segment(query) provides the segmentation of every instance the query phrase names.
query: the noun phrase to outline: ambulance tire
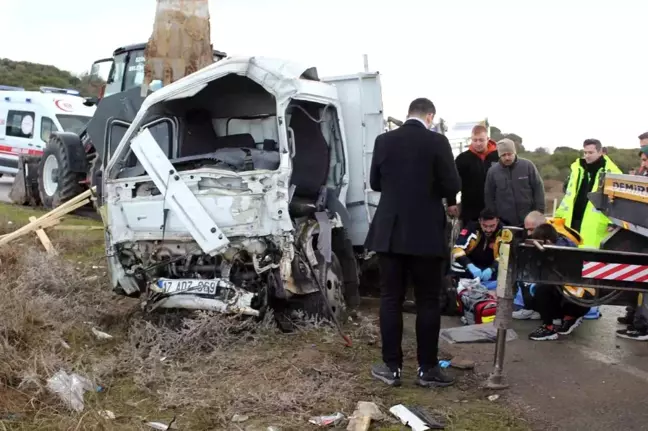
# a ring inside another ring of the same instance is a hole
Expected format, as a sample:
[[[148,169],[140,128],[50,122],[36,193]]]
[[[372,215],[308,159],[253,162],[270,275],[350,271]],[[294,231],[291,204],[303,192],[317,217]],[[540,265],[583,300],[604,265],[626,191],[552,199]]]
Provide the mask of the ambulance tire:
[[[53,136],[48,143],[44,151],[39,165],[38,174],[38,180],[39,194],[44,207],[49,208],[54,208],[82,193],[83,189],[80,183],[80,175],[70,169],[70,163],[65,145],[75,144],[65,142],[57,136]],[[45,186],[45,182],[51,174],[45,172],[46,163],[49,157],[56,158],[58,175],[56,188],[53,194],[49,193],[48,187]]]

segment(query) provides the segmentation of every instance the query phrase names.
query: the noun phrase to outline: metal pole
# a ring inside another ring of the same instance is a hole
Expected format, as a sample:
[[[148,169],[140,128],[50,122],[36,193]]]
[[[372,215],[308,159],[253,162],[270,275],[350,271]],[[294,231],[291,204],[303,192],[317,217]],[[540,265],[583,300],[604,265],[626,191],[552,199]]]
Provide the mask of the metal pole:
[[[503,389],[508,387],[508,383],[505,380],[503,369],[504,370],[505,351],[507,332],[511,325],[513,308],[514,290],[516,283],[516,241],[513,232],[513,228],[505,228],[502,234],[502,243],[500,247],[500,257],[497,282],[497,294],[498,300],[496,317],[494,325],[497,329],[497,334],[493,365],[493,371],[485,383],[485,387],[491,389]]]

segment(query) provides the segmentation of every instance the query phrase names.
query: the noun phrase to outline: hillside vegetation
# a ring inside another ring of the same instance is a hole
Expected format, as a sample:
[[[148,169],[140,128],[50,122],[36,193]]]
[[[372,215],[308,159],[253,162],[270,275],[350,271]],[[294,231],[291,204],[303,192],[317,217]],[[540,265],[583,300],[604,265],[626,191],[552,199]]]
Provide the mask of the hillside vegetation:
[[[491,126],[491,137],[496,141],[506,137],[512,140],[516,143],[517,151],[519,156],[531,160],[537,167],[545,181],[549,180],[564,181],[567,177],[569,173],[571,164],[578,158],[582,156],[582,148],[579,142],[573,143],[573,147],[565,146],[557,146],[553,152],[546,148],[538,148],[532,151],[526,150],[523,144],[523,138],[514,133],[502,133],[500,129]],[[624,173],[628,173],[630,170],[638,167],[640,163],[640,159],[638,153],[640,148],[623,149],[610,146],[606,146],[608,155],[619,167]],[[607,144],[602,142],[604,146]]]
[[[49,86],[53,87],[79,90],[85,96],[96,96],[96,90],[89,85],[89,75],[85,74],[75,75],[51,65],[46,65],[28,62],[21,62],[15,61],[5,58],[0,58],[0,85],[5,85],[21,87],[27,90],[37,90],[42,86]]]

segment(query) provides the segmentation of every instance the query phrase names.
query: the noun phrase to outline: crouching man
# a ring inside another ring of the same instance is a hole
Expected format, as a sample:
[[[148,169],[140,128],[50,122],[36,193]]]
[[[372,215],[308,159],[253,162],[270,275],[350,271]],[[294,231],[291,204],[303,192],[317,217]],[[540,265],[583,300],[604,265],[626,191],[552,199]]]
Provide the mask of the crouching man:
[[[536,341],[555,340],[561,335],[571,334],[582,322],[590,307],[584,307],[576,304],[563,297],[558,286],[551,285],[535,284],[534,307],[540,314],[542,325],[530,334],[529,338]],[[567,247],[578,247],[575,243],[566,237],[559,234],[555,227],[548,223],[538,225],[533,231],[530,238],[550,244]],[[562,287],[570,295],[578,298],[589,299],[595,295],[594,289],[588,288],[580,288],[569,286]],[[560,319],[560,324],[554,324],[554,319]]]
[[[459,278],[479,278],[483,283],[496,279],[500,236],[502,225],[498,217],[491,210],[485,209],[480,212],[478,222],[471,222],[461,230],[452,252],[451,274]]]

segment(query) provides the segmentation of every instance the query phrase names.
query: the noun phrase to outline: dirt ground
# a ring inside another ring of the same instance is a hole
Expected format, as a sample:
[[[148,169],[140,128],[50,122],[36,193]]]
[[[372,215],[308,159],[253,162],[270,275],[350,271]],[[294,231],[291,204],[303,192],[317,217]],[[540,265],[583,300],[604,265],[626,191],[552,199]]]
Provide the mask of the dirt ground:
[[[294,333],[286,334],[277,331],[271,316],[260,322],[204,313],[143,316],[138,300],[113,296],[107,282],[102,231],[47,231],[59,253],[56,257],[45,254],[35,235],[29,235],[0,249],[0,381],[0,430],[151,430],[146,421],[168,423],[175,417],[174,430],[266,430],[269,425],[284,430],[316,429],[307,420],[313,416],[340,412],[349,417],[358,401],[374,401],[388,414],[387,409],[395,404],[420,405],[444,419],[449,430],[530,430],[518,407],[486,399],[492,393],[478,388],[485,375],[469,371],[451,371],[459,377],[457,386],[443,390],[423,390],[412,385],[415,354],[412,335],[406,336],[406,383],[401,389],[388,388],[370,379],[369,365],[379,358],[379,338],[374,302],[367,301],[358,318],[345,324],[355,344],[347,349],[337,334],[324,322],[304,321]],[[75,413],[47,389],[47,379],[60,370],[88,377],[100,389],[85,393],[85,410]],[[0,203],[0,234],[12,231],[37,212]],[[372,429],[389,430],[407,429],[391,419],[375,424]],[[94,224],[89,220],[70,218],[65,224]],[[112,339],[98,339],[93,329],[111,334]],[[104,419],[105,411],[113,412],[114,419]],[[233,423],[235,414],[247,420]],[[453,354],[447,350],[442,356],[449,359]]]

